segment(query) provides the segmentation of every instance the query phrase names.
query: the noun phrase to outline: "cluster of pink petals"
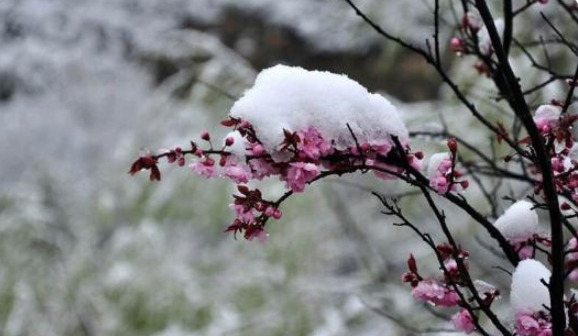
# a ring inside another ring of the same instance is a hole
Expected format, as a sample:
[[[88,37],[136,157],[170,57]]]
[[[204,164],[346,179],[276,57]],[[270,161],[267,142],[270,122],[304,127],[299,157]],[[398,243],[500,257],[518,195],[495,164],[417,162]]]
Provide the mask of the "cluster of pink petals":
[[[578,144],[576,143],[574,125],[578,119],[578,115],[569,113],[562,114],[562,103],[554,99],[551,106],[547,104],[539,107],[535,112],[534,121],[537,127],[541,132],[547,143],[553,143],[554,150],[550,151],[550,159],[554,173],[556,187],[560,193],[566,193],[570,194],[574,202],[578,202]],[[539,191],[542,185],[538,184],[537,190]],[[539,175],[536,179],[540,179]]]
[[[552,324],[544,317],[539,314],[517,313],[515,319],[515,330],[518,335],[523,336],[552,336]]]
[[[289,168],[287,170],[287,174],[281,178],[286,181],[288,187],[292,190],[296,192],[303,192],[307,183],[311,181],[318,176],[320,172],[318,166],[312,163],[298,162],[294,162],[289,164]]]
[[[200,151],[198,160],[192,163],[190,167],[195,172],[208,178],[217,177],[226,177],[238,184],[243,184],[253,180],[259,180],[271,176],[277,176],[282,181],[286,182],[286,186],[294,192],[303,192],[307,184],[313,181],[324,170],[339,169],[346,165],[355,164],[371,168],[378,177],[385,179],[395,178],[395,174],[401,172],[400,168],[383,163],[381,158],[386,156],[392,148],[392,143],[371,144],[366,143],[344,150],[335,148],[332,142],[324,138],[316,128],[311,127],[292,133],[285,131],[286,139],[281,145],[280,151],[285,160],[274,160],[272,154],[267,152],[253,133],[246,132],[242,140],[246,156],[245,160],[241,160],[232,154],[221,160],[218,165],[207,155]],[[408,158],[410,165],[421,170],[423,155],[409,153]],[[235,126],[238,130],[251,129],[251,124],[238,120]],[[348,159],[349,155],[362,158],[363,162],[359,161],[353,162]],[[225,149],[236,141],[232,139],[226,143]],[[203,134],[203,139],[209,141],[211,135]],[[341,159],[334,160],[327,159],[332,155]],[[246,135],[252,133],[252,138]]]
[[[518,255],[520,259],[529,259],[534,257],[535,252],[535,248],[531,245],[526,244],[526,240],[522,242],[510,242],[515,251],[517,251]]]
[[[470,312],[466,309],[461,309],[459,312],[452,316],[451,322],[457,330],[465,332],[466,334],[470,334],[475,331],[476,327],[474,323],[474,319]]]
[[[311,127],[305,130],[297,132],[297,133],[301,140],[296,148],[299,150],[299,155],[302,159],[306,159],[317,160],[329,154],[332,150],[332,143],[324,139],[318,131],[315,128]]]
[[[236,233],[243,231],[245,239],[252,240],[256,239],[261,242],[266,242],[268,235],[264,227],[264,221],[269,218],[279,220],[282,216],[282,212],[278,209],[277,204],[261,199],[261,193],[258,189],[252,190],[245,186],[238,186],[240,195],[235,195],[235,201],[229,206],[234,210],[236,217],[232,224],[225,230]]]
[[[439,193],[445,193],[449,191],[450,187],[450,181],[447,177],[448,173],[452,170],[452,162],[449,158],[443,160],[439,165],[436,170],[436,175],[430,181],[430,186],[435,189]],[[452,185],[452,189],[455,190],[456,186]]]
[[[456,180],[461,176],[461,172],[455,169],[454,164],[454,154],[446,153],[438,153],[431,156],[428,171],[428,177],[430,181],[430,187],[440,194],[443,194],[451,191],[458,192],[466,189],[469,185],[468,180],[458,181]]]
[[[246,209],[245,206],[236,204],[231,204],[230,207],[235,211],[236,215],[236,219],[237,219],[242,222],[246,223],[247,222],[252,222],[254,221],[256,216],[256,212],[252,209]]]
[[[546,134],[559,125],[559,121],[561,113],[561,108],[557,106],[551,105],[543,105],[538,108],[536,112],[533,120],[537,127],[540,131]]]
[[[536,250],[535,245],[541,244],[543,246],[547,247],[551,245],[550,238],[546,236],[538,234],[534,234],[526,239],[514,240],[508,240],[514,249],[517,253],[520,259],[531,259],[535,258]]]
[[[450,307],[455,306],[459,303],[460,299],[455,290],[436,280],[430,278],[419,282],[416,287],[413,288],[412,293],[413,297],[418,300],[429,303],[435,306],[439,306]]]
[[[215,164],[213,160],[206,160],[202,161],[196,161],[190,164],[190,168],[196,173],[207,178],[212,178],[218,176],[217,171],[215,168]]]
[[[191,150],[186,151],[187,154],[194,154],[197,158],[190,164],[190,168],[196,173],[208,178],[228,178],[238,185],[238,189],[244,195],[236,196],[232,207],[236,214],[235,220],[226,230],[234,233],[243,232],[245,237],[251,240],[256,238],[262,241],[266,238],[265,224],[269,218],[276,219],[280,218],[279,203],[262,200],[259,189],[249,190],[245,185],[253,181],[259,181],[269,177],[275,177],[284,182],[288,190],[297,193],[303,192],[306,186],[325,174],[341,174],[349,172],[370,170],[378,177],[384,179],[393,179],[404,170],[392,164],[392,158],[388,156],[394,146],[394,140],[371,143],[366,142],[358,143],[354,133],[355,146],[347,148],[337,147],[335,141],[325,138],[317,128],[309,127],[294,131],[283,129],[284,140],[272,152],[268,151],[251,124],[239,118],[230,117],[220,123],[234,130],[224,139],[222,148],[214,148],[211,135],[205,130],[201,135],[201,139],[209,144],[208,149],[200,149],[195,142],[191,142]],[[422,152],[412,153],[406,150],[407,163],[415,169],[421,169],[423,157]],[[172,161],[179,160],[180,166],[184,157],[181,151],[170,151]],[[408,149],[407,140],[402,140],[401,145]]]

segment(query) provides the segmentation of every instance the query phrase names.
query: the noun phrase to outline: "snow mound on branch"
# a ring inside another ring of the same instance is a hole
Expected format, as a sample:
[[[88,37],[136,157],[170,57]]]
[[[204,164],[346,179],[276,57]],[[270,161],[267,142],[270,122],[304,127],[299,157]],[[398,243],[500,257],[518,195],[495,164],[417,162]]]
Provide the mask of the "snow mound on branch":
[[[562,107],[547,104],[539,106],[535,113],[535,119],[545,119],[549,121],[551,120],[553,121],[557,121],[560,117],[562,111]]]
[[[517,267],[512,277],[511,294],[511,305],[515,313],[534,313],[545,310],[544,306],[550,307],[549,291],[542,281],[543,279],[547,284],[550,280],[551,272],[541,263],[533,259],[528,259],[520,262]]]
[[[539,234],[539,220],[536,212],[533,208],[532,210],[533,204],[527,201],[523,200],[515,203],[508,208],[503,215],[496,220],[494,224],[497,229],[501,232],[504,237],[510,241],[518,241],[525,240],[535,234]]]
[[[391,135],[398,136],[403,145],[408,142],[408,132],[395,107],[381,95],[369,93],[363,86],[343,75],[319,71],[309,71],[302,68],[278,65],[271,68],[263,70],[258,76],[253,87],[246,92],[234,105],[231,110],[231,116],[245,120],[252,124],[259,138],[268,152],[274,153],[284,139],[283,128],[293,132],[313,127],[327,140],[334,141],[337,149],[355,147],[355,141],[347,127],[348,123],[360,143],[366,142],[372,145],[391,143]]]

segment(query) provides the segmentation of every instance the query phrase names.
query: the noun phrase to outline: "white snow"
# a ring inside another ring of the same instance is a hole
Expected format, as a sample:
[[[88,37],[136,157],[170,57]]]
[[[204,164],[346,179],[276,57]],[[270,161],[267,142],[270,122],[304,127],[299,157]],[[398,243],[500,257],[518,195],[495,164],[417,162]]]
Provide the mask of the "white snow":
[[[516,312],[534,313],[541,310],[545,310],[544,306],[550,307],[549,290],[542,282],[543,279],[548,284],[551,275],[550,271],[541,263],[533,259],[528,259],[520,262],[517,267],[512,277],[511,294],[510,298],[512,309]]]
[[[227,134],[223,141],[224,146],[226,139],[230,137],[234,140],[234,143],[226,149],[228,151],[234,155],[240,162],[244,162],[247,154],[246,148],[247,142],[243,137],[238,131],[234,131]]]
[[[534,120],[541,119],[549,121],[554,121],[558,120],[562,111],[562,108],[557,106],[551,105],[545,104],[547,105],[543,105],[539,106],[535,113]]]
[[[508,208],[503,215],[496,220],[494,224],[499,231],[503,234],[505,238],[511,241],[517,241],[524,240],[533,235],[539,233],[539,220],[536,211],[532,209],[533,205],[527,201],[523,200],[515,203]]]
[[[355,142],[347,127],[348,123],[359,141],[374,144],[391,143],[391,135],[397,135],[403,143],[408,140],[408,132],[399,115],[397,109],[381,95],[369,93],[366,88],[344,75],[318,71],[309,71],[302,68],[278,65],[260,72],[253,87],[246,92],[234,105],[231,110],[231,116],[246,120],[251,123],[267,151],[273,153],[284,140],[283,129],[298,131],[314,126],[326,140],[335,140],[336,147],[341,149],[355,146]]]

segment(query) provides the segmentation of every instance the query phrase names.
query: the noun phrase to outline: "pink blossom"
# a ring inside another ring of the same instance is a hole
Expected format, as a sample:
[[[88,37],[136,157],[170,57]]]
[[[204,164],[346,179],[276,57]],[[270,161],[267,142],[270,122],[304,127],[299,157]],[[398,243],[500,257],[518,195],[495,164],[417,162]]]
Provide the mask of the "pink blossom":
[[[540,329],[540,324],[533,316],[524,314],[519,314],[516,316],[515,329],[516,327],[516,332],[520,334],[525,336],[536,335]]]
[[[440,176],[433,179],[430,181],[430,185],[436,192],[441,194],[447,192],[449,188],[450,184],[450,182],[447,178],[443,176]]]
[[[458,53],[464,52],[463,51],[463,40],[457,37],[453,37],[450,42],[450,46],[453,52]]]
[[[237,204],[231,204],[230,207],[235,211],[236,215],[236,217],[240,222],[245,223],[250,223],[255,221],[255,213],[253,209],[246,209],[245,206]]]
[[[521,336],[551,336],[552,330],[551,331],[552,326],[550,322],[543,317],[526,313],[516,313],[515,327],[515,332]]]
[[[445,267],[449,274],[454,274],[458,272],[458,267],[457,263],[455,259],[448,259],[444,264]]]
[[[427,175],[430,182],[430,187],[434,189],[438,193],[442,194],[451,191],[458,191],[467,188],[467,181],[458,182],[454,180],[458,177],[458,172],[453,170],[452,156],[448,153],[438,153],[431,156],[427,170]]]
[[[255,144],[251,149],[253,155],[259,156],[264,154],[265,152],[265,150],[261,144]]]
[[[250,173],[241,167],[236,165],[230,165],[225,168],[225,176],[226,176],[238,184],[247,183],[250,177]]]
[[[561,108],[557,106],[551,105],[541,105],[536,111],[535,115],[533,119],[538,129],[542,131],[543,133],[547,133],[558,125],[561,112]]]
[[[278,209],[274,207],[269,207],[265,210],[264,214],[269,217],[271,217],[278,220],[279,219],[282,217],[282,212]]]
[[[194,172],[207,178],[211,178],[216,176],[216,172],[215,170],[214,163],[205,161],[201,162],[197,161],[190,164],[190,167]]]
[[[327,155],[330,151],[332,147],[330,142],[324,139],[318,131],[315,128],[311,127],[305,130],[297,132],[300,138],[300,141],[298,145],[298,150],[306,157],[311,159],[316,160],[323,156]]]
[[[253,159],[249,161],[249,165],[252,170],[253,178],[258,179],[256,180],[261,180],[266,177],[276,174],[280,171],[276,168],[275,168],[273,164],[264,159]]]
[[[468,334],[472,333],[476,329],[473,318],[470,312],[466,309],[462,309],[452,317],[452,322],[455,328]]]
[[[266,230],[262,228],[259,228],[255,230],[246,238],[250,241],[252,241],[256,238],[259,243],[264,244],[267,242],[269,234],[268,234]]]
[[[430,303],[437,306],[444,306],[449,307],[457,305],[460,300],[458,295],[455,291],[433,279],[427,279],[418,283],[418,284],[412,291],[412,295],[418,300]]]
[[[320,172],[318,167],[314,164],[310,163],[294,162],[289,164],[286,176],[284,178],[287,183],[287,186],[295,192],[301,192],[304,190],[306,183],[311,181],[318,176]]]
[[[550,159],[552,167],[553,170],[557,173],[561,173],[565,171],[564,161],[557,157],[554,157]]]
[[[514,250],[518,251],[518,255],[520,259],[530,259],[534,257],[534,247],[530,245],[524,244],[527,242],[523,241],[525,242],[515,243],[511,243]]]

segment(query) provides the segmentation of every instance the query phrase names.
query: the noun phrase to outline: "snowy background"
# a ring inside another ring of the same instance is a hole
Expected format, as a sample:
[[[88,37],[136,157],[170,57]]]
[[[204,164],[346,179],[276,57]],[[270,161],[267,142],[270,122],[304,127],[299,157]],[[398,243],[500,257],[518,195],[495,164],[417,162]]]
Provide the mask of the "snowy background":
[[[367,176],[324,182],[284,205],[284,220],[272,227],[270,241],[265,247],[221,233],[232,217],[227,205],[233,186],[224,181],[207,183],[187,170],[165,168],[163,183],[150,184],[143,175],[131,179],[125,172],[141,148],[174,147],[198,136],[204,127],[219,133],[218,122],[226,116],[235,98],[248,88],[259,70],[280,63],[345,73],[373,91],[385,93],[401,107],[410,129],[437,127],[439,111],[451,115],[458,110],[450,104],[439,110],[436,100],[448,96],[425,64],[378,39],[341,0],[0,0],[0,300],[0,336],[137,335],[173,336],[250,335],[324,336],[353,335],[406,335],[394,316],[390,320],[371,310],[384,308],[409,320],[410,325],[449,327],[427,313],[427,309],[410,300],[409,289],[398,282],[408,253],[427,254],[406,230],[392,227],[380,212],[378,202],[366,192],[370,188],[391,195],[408,190],[398,183],[379,183]],[[414,1],[418,6],[408,6],[406,0],[358,0],[384,27],[418,42],[430,34],[430,1]],[[487,140],[485,134],[467,128],[468,123],[454,116],[446,121],[479,142]],[[459,213],[452,217],[457,234],[472,235]],[[469,86],[482,92],[488,88],[455,69]],[[416,218],[424,217],[409,199],[403,203]],[[490,274],[485,280],[508,283],[500,274]],[[271,183],[265,190],[274,193],[282,186]],[[428,145],[426,152],[442,146],[442,142]]]

